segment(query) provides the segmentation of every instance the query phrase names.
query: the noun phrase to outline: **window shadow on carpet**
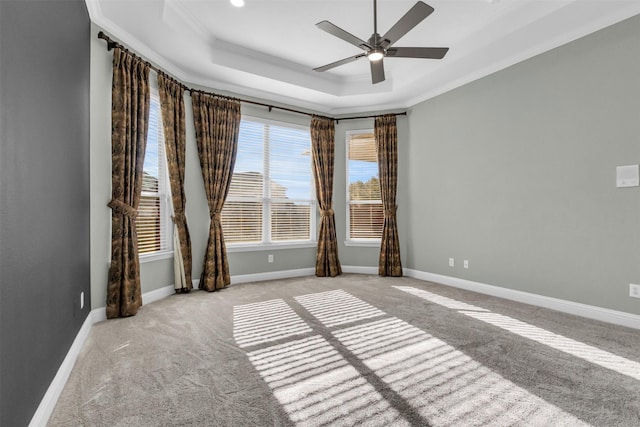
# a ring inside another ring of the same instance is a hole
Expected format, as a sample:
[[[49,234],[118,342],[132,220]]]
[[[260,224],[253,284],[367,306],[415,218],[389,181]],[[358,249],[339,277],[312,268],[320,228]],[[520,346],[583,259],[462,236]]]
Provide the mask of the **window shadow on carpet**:
[[[381,310],[342,290],[336,290],[299,296],[294,298],[301,307],[292,308],[285,300],[270,300],[262,303],[234,306],[234,338],[269,387],[291,420],[300,426],[347,425],[396,426],[412,425],[429,426],[496,425],[588,425],[576,417],[513,383],[447,343],[408,323]],[[397,287],[400,291],[408,292],[472,317],[484,321],[495,320],[488,310],[458,301],[406,287]],[[310,324],[299,315],[305,309],[316,321]]]

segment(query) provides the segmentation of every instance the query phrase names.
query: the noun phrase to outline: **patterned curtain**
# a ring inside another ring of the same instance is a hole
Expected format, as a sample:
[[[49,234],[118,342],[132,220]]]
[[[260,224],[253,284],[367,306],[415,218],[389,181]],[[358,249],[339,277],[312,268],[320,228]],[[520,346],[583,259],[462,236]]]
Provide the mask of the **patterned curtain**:
[[[108,280],[106,313],[107,318],[124,317],[135,315],[142,304],[137,240],[136,217],[141,195],[144,157],[146,147],[150,100],[148,80],[149,74],[149,65],[128,52],[115,47],[113,57],[112,107],[112,198],[108,205],[112,210],[111,261]]]
[[[384,222],[381,243],[381,249],[379,259],[379,276],[402,277],[402,271],[396,215],[397,167],[398,156],[396,116],[392,115],[376,116],[375,123],[375,136],[377,145],[379,177],[381,196],[384,212]]]
[[[230,277],[229,268],[221,221],[221,214],[225,200],[227,196],[235,164],[241,115],[240,101],[192,91],[192,98],[197,147],[204,181],[205,192],[207,197],[211,221],[202,274],[200,279],[199,288],[212,291],[226,287],[230,284]]]
[[[313,171],[316,184],[316,194],[320,209],[321,217],[316,260],[316,276],[321,277],[329,276],[333,277],[342,274],[341,266],[338,257],[338,251],[335,222],[335,216],[332,207],[333,177],[334,171],[335,131],[333,119],[313,116],[310,127],[312,147]]]
[[[186,140],[184,94],[184,86],[160,71],[158,75],[158,84],[163,123],[165,144],[174,213],[172,217],[174,224],[174,285],[176,292],[189,292],[192,288],[192,254],[189,230],[185,214],[186,198],[184,187],[185,171],[185,152]]]

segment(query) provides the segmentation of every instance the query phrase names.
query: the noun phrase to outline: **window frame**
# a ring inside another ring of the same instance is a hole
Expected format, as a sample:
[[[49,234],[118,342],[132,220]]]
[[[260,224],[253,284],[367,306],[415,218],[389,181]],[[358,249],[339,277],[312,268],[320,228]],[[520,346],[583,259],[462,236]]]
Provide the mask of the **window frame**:
[[[262,197],[249,197],[227,196],[225,203],[230,202],[257,202],[262,204],[262,240],[258,242],[225,242],[227,252],[244,252],[248,251],[304,248],[317,246],[317,227],[318,205],[315,190],[315,178],[313,174],[313,166],[310,161],[311,186],[310,199],[280,199],[271,197],[271,188],[269,184],[271,175],[270,165],[272,140],[266,132],[263,141],[263,180],[262,184],[263,192]],[[308,202],[310,208],[309,239],[299,240],[276,241],[272,240],[271,220],[272,212],[272,204],[284,201],[294,202]],[[257,123],[264,125],[296,129],[310,132],[308,126],[247,115],[243,115],[241,121],[245,121]],[[309,149],[311,157],[311,140]]]
[[[346,211],[345,209],[346,237],[344,244],[346,246],[371,247],[380,247],[381,243],[381,237],[377,238],[351,238],[351,212],[350,208],[352,204],[364,205],[369,204],[378,204],[382,205],[382,200],[378,201],[372,200],[366,200],[350,201],[349,159],[350,139],[351,135],[366,134],[375,134],[375,129],[371,128],[367,129],[361,129],[347,130],[345,133],[345,187]]]
[[[158,89],[154,87],[150,87],[150,109],[152,102],[157,102],[158,106],[158,125],[162,140],[158,142],[158,155],[163,159],[161,167],[165,170],[160,175],[158,182],[158,192],[141,191],[141,196],[154,197],[157,195],[160,201],[160,250],[144,253],[139,253],[139,259],[140,263],[151,262],[164,259],[172,258],[174,254],[173,241],[173,222],[171,218],[173,214],[173,210],[167,157],[166,156],[166,151],[164,133],[162,118],[162,107],[160,101]],[[147,141],[148,145],[149,134],[148,130]],[[145,157],[147,152],[145,149]]]

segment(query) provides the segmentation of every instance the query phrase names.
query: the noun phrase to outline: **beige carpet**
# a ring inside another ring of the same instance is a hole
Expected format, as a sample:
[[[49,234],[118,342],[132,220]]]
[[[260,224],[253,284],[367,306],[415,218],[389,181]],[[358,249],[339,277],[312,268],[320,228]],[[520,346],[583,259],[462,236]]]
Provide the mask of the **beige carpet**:
[[[307,426],[332,425],[403,426],[640,426],[640,331],[625,328],[408,278],[397,279],[348,274],[334,279],[305,278],[236,285],[215,293],[196,291],[186,295],[176,295],[143,307],[136,317],[106,321],[94,326],[50,420],[49,426]]]

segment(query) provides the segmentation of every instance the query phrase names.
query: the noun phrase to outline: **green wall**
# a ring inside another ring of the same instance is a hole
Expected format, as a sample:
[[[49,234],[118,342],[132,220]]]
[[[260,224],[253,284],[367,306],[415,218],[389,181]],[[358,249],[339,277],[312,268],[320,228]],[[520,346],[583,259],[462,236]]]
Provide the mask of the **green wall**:
[[[616,166],[640,163],[640,15],[422,103],[411,109],[409,116],[409,142],[407,155],[407,185],[402,195],[408,215],[408,236],[405,267],[632,313],[640,313],[640,300],[629,297],[629,283],[640,283],[640,187],[616,189],[615,176]],[[448,257],[455,257],[456,267],[448,267]],[[470,261],[469,270],[461,268],[464,258]]]

